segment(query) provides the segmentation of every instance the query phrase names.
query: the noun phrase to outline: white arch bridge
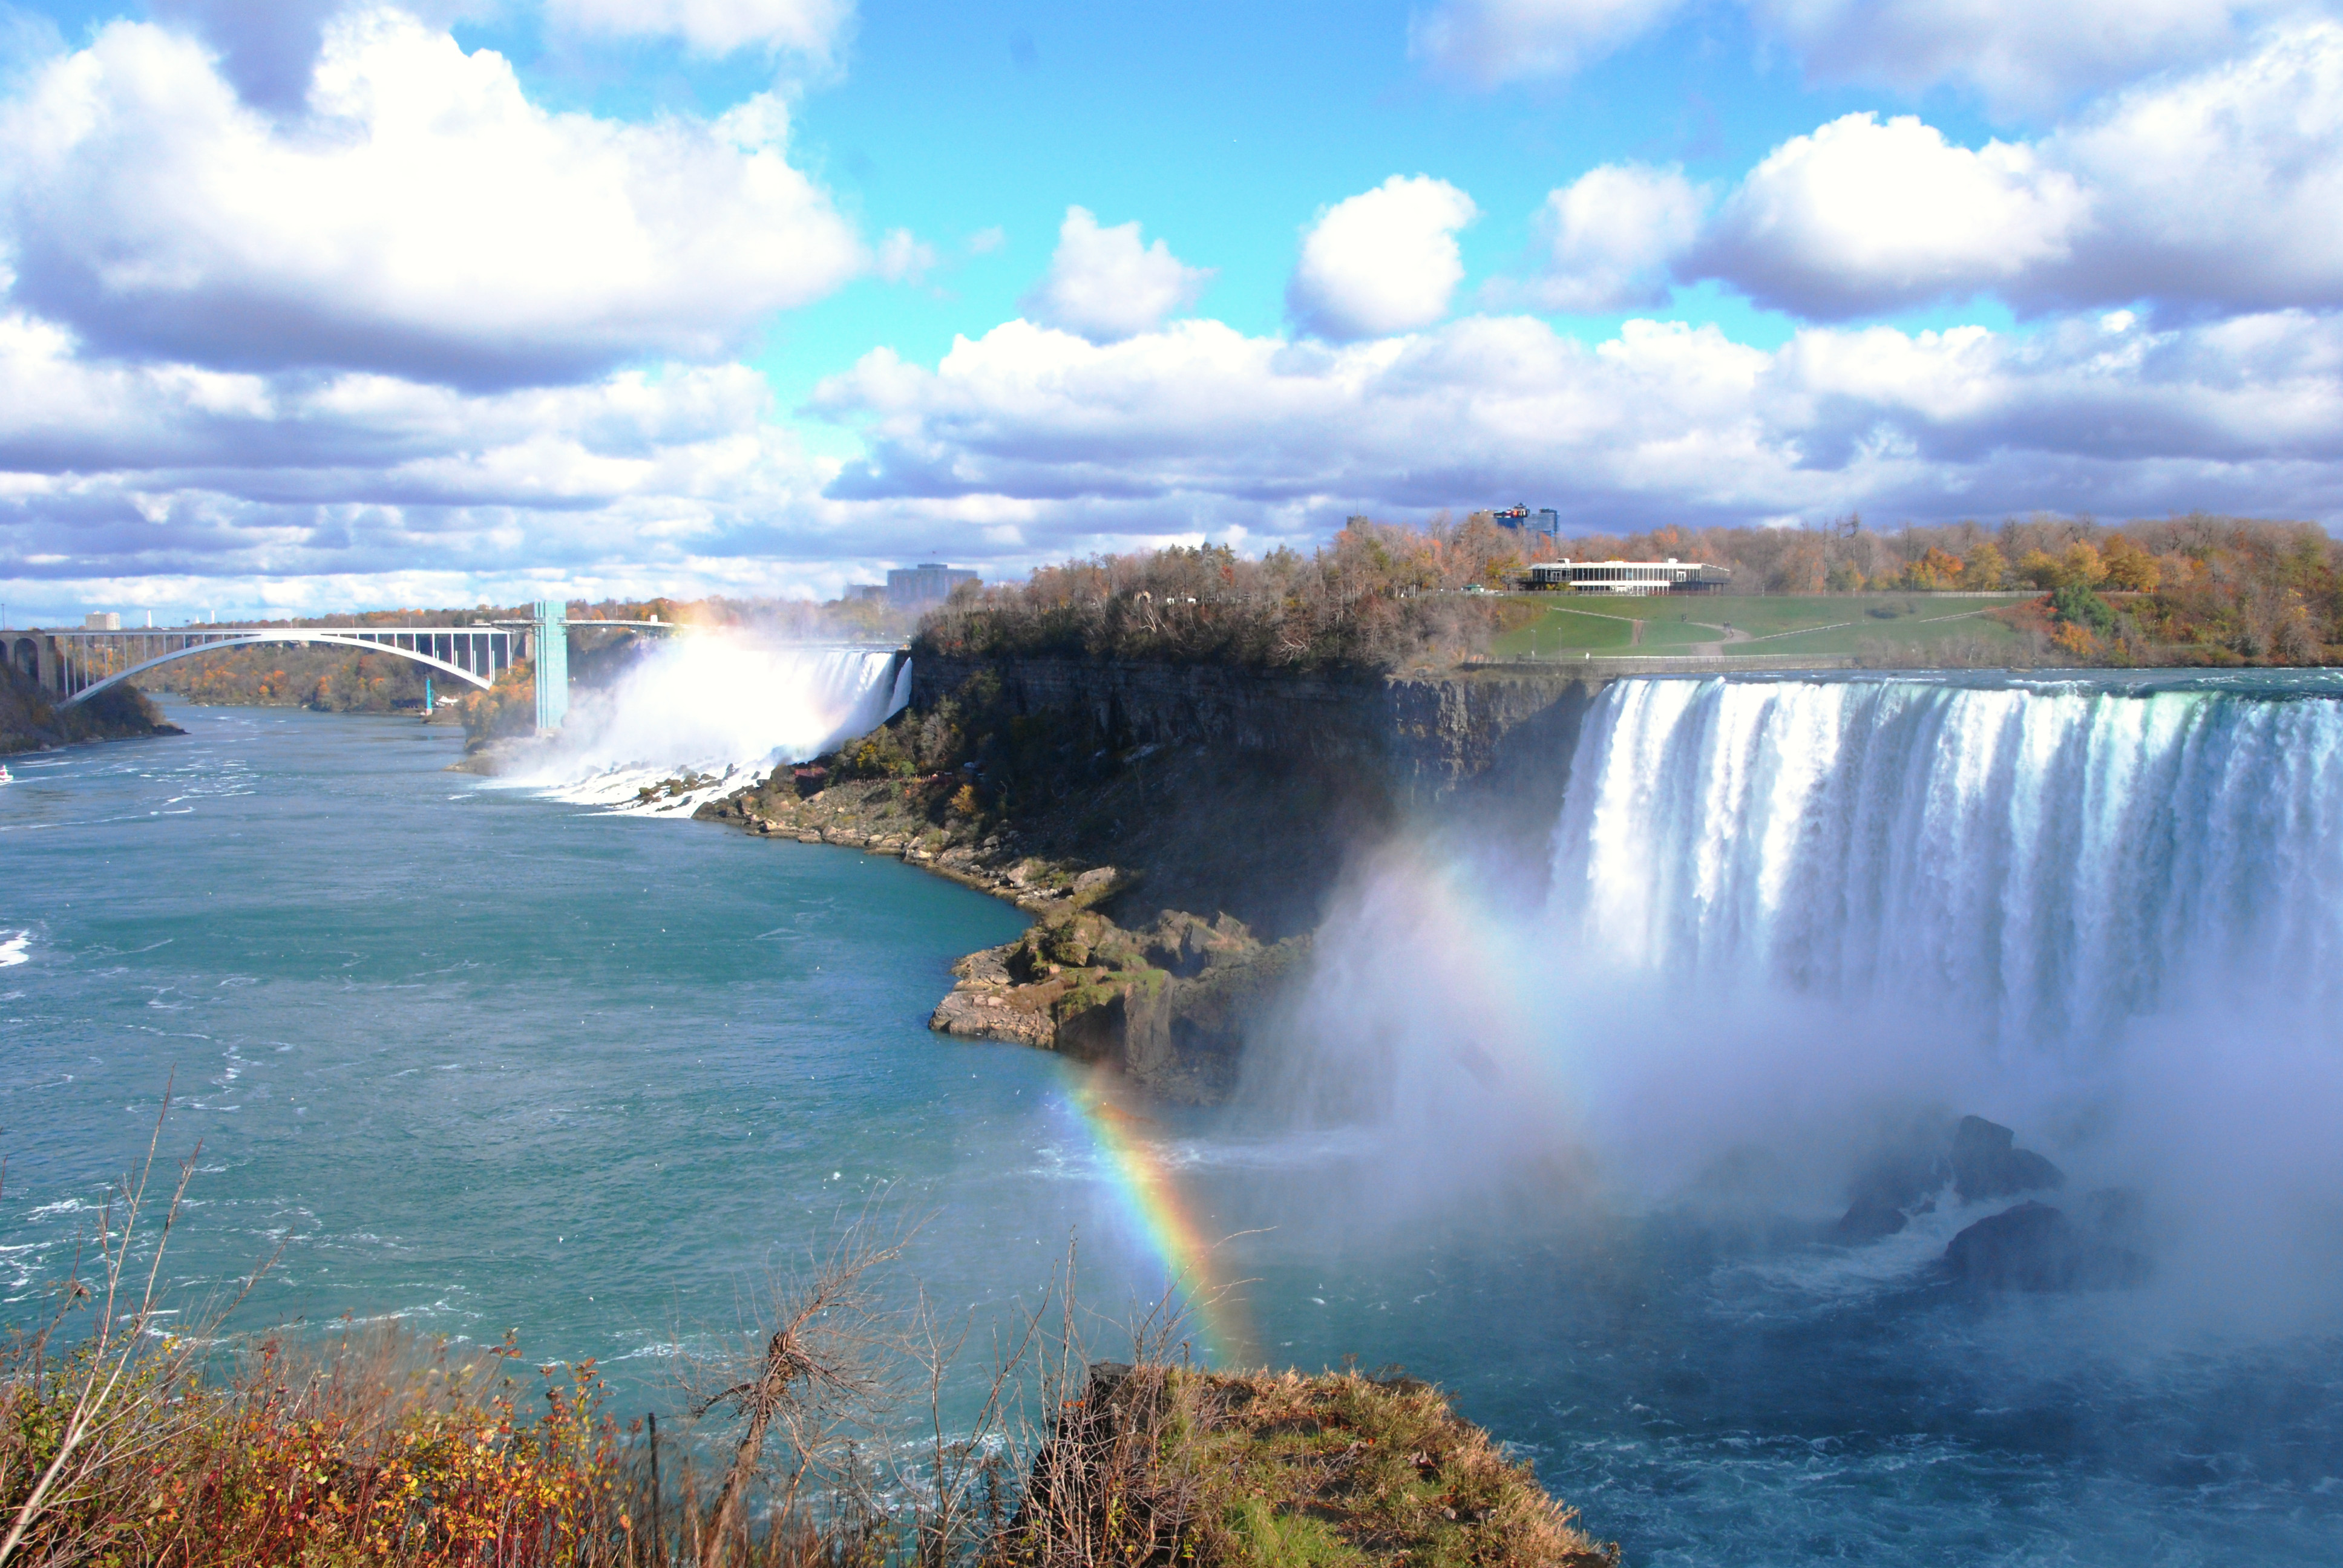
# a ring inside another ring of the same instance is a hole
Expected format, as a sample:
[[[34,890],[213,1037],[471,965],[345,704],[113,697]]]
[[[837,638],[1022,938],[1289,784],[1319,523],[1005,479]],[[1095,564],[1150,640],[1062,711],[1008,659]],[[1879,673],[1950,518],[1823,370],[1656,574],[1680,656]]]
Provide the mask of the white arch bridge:
[[[147,670],[192,657],[229,648],[279,644],[346,647],[399,657],[484,690],[512,664],[531,657],[532,644],[544,656],[539,705],[541,725],[558,725],[567,706],[567,631],[573,629],[626,628],[669,633],[680,629],[672,621],[570,620],[553,606],[540,606],[538,618],[530,621],[478,622],[458,627],[318,626],[205,626],[166,628],[96,628],[0,632],[0,651],[59,707],[75,705]]]

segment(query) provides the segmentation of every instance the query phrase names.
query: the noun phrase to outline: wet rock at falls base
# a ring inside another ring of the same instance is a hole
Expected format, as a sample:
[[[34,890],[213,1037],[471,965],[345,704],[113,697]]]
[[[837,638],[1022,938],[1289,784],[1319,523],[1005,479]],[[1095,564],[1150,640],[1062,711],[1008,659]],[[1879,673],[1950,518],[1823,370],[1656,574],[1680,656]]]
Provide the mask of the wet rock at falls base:
[[[1875,1192],[1858,1194],[1845,1215],[1836,1223],[1833,1231],[1838,1239],[1851,1242],[1877,1240],[1902,1231],[1909,1224],[1909,1218],[1902,1207]]]
[[[2040,1292],[2107,1289],[2136,1285],[2145,1281],[2149,1269],[2145,1256],[2129,1244],[2137,1227],[2137,1201],[2135,1194],[2108,1191],[2087,1196],[2077,1218],[2032,1199],[1975,1223],[1956,1234],[1947,1247],[1943,1261],[1955,1278],[1986,1287]]]
[[[1973,1202],[2060,1189],[2065,1174],[2045,1156],[2016,1146],[2014,1131],[1972,1114],[1948,1128],[1940,1122],[1924,1123],[1871,1158],[1850,1188],[1850,1206],[1833,1229],[1834,1239],[1853,1244],[1901,1232],[1912,1215],[1932,1211],[1936,1196],[1950,1185],[1960,1202]]]
[[[1974,1115],[1965,1116],[1955,1131],[1950,1159],[1956,1191],[1965,1203],[2013,1195],[2026,1191],[2056,1190],[2064,1185],[2064,1173],[2047,1159],[2032,1151],[2014,1147],[2014,1131]]]

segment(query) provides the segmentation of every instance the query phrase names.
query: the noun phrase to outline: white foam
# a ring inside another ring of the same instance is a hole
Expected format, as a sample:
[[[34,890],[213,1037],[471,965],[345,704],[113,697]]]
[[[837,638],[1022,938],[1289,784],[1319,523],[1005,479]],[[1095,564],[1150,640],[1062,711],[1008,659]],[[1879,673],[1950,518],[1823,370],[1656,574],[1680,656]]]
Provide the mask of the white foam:
[[[572,803],[686,819],[704,801],[739,788],[778,763],[805,760],[875,727],[908,701],[909,669],[893,648],[831,646],[759,646],[723,633],[695,633],[653,649],[607,691],[582,693],[550,753],[528,771],[504,781]],[[689,789],[645,801],[641,790],[689,773],[703,779]]]
[[[27,930],[20,930],[0,940],[0,969],[26,963],[29,960],[29,945],[31,933]]]

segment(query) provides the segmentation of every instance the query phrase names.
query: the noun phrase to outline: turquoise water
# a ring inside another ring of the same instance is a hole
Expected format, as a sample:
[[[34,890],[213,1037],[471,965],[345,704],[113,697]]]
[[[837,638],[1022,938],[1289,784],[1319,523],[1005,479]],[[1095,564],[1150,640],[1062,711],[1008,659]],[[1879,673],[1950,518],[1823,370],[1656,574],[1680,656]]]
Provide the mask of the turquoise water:
[[[282,1248],[243,1319],[250,1324],[399,1314],[427,1332],[491,1342],[516,1329],[530,1360],[598,1356],[618,1379],[621,1409],[669,1408],[664,1347],[729,1329],[765,1269],[822,1243],[866,1204],[927,1221],[905,1265],[943,1305],[989,1322],[1038,1294],[1071,1231],[1081,1237],[1086,1298],[1111,1317],[1162,1282],[1147,1238],[1070,1104],[1061,1066],[1041,1052],[940,1040],[923,1027],[956,956],[1021,929],[1010,907],[878,858],[565,806],[444,772],[455,738],[408,720],[182,707],[189,735],[17,759],[0,800],[0,1314],[32,1322],[109,1179],[143,1149],[166,1078],[176,1083],[166,1154],[203,1143],[192,1211],[172,1252],[175,1290],[189,1303]],[[1667,1206],[1611,1215],[1561,1201],[1534,1178],[1413,1200],[1405,1161],[1341,1127],[1305,1135],[1260,1103],[1220,1120],[1163,1112],[1140,1128],[1208,1231],[1260,1230],[1232,1247],[1264,1354],[1302,1365],[1400,1363],[1444,1383],[1636,1563],[2329,1563],[2343,1562],[2343,1344],[2318,1325],[2248,1337],[2173,1329],[2152,1300],[1976,1301],[1896,1270],[1848,1282],[1846,1259],[1790,1226],[1717,1223]]]
[[[1037,1285],[1091,1204],[1079,1181],[1035,1182],[1025,1172],[1067,1137],[1051,1060],[1033,1053],[944,1045],[923,1028],[953,958],[1022,929],[1009,906],[884,860],[840,850],[774,847],[701,826],[588,814],[440,771],[457,752],[449,730],[292,710],[176,709],[190,735],[22,759],[0,799],[0,932],[21,932],[23,962],[0,970],[7,1312],[24,1322],[93,1211],[101,1186],[142,1148],[166,1079],[178,1095],[163,1142],[171,1156],[203,1143],[192,1212],[170,1255],[189,1303],[283,1246],[246,1321],[400,1314],[427,1331],[492,1341],[515,1327],[532,1354],[617,1362],[697,1327],[730,1325],[739,1289],[886,1188],[895,1212],[953,1205],[953,1234],[920,1250],[922,1274],[956,1300],[988,1301]]]

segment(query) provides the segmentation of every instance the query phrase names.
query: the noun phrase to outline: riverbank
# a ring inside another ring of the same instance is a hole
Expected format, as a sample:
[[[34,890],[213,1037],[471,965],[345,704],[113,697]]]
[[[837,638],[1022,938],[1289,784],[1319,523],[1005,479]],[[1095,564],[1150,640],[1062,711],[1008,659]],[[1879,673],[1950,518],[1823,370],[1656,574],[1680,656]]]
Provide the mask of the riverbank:
[[[82,702],[60,709],[52,704],[47,694],[22,673],[0,660],[0,755],[12,755],[96,740],[185,733],[166,720],[146,694],[127,683],[112,687]]]

